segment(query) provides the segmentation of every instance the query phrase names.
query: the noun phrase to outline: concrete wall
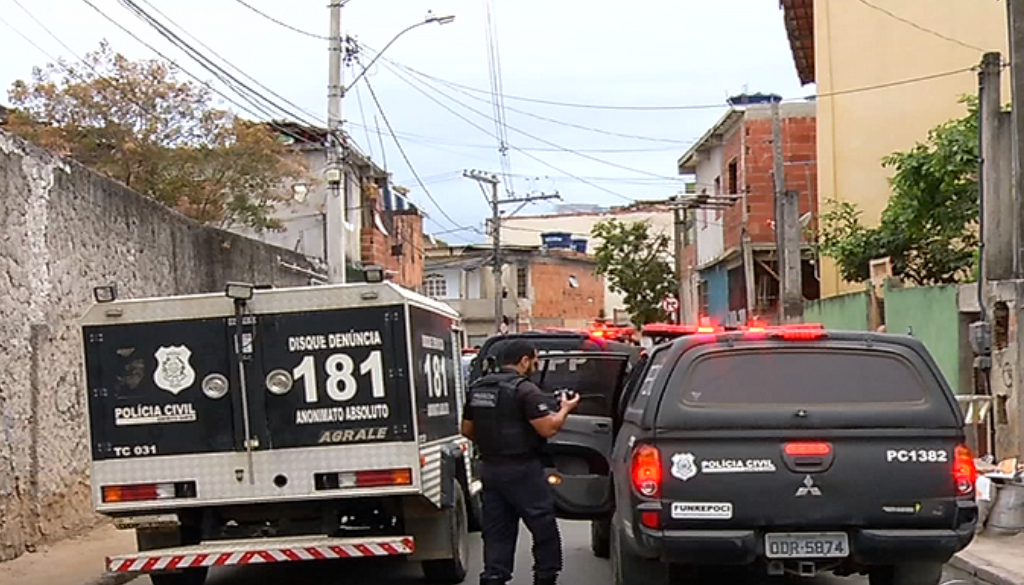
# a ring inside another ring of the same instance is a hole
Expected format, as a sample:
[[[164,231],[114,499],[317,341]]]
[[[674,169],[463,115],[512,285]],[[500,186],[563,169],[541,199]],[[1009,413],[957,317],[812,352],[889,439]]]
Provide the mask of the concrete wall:
[[[54,156],[0,130],[0,288],[0,445],[0,561],[17,556],[29,545],[59,537],[95,521],[89,497],[89,452],[86,424],[81,338],[77,320],[91,302],[93,285],[117,283],[122,298],[220,291],[228,279],[284,286],[306,284],[309,278],[283,267],[281,262],[312,269],[305,257],[237,235],[206,228],[76,164]]]
[[[815,5],[815,73],[819,95],[817,155],[821,205],[832,198],[855,203],[864,211],[863,220],[874,226],[892,193],[887,181],[892,171],[881,167],[881,157],[903,150],[926,138],[928,129],[966,113],[958,97],[977,92],[977,74],[969,69],[953,75],[871,91],[850,92],[846,91],[960,70],[979,64],[984,50],[1000,51],[1008,61],[1006,2],[950,0],[873,0],[873,4],[905,19],[961,41],[957,44],[916,29],[860,2],[845,0],[816,0]],[[861,285],[842,282],[833,262],[827,260],[821,270],[822,294],[826,296],[860,289]],[[1009,70],[1005,71],[1003,85],[1005,92],[1004,103],[1009,101]]]
[[[960,387],[960,354],[961,350],[960,315],[957,286],[935,286],[937,287],[887,288],[885,294],[885,315],[887,332],[895,334],[910,334],[923,342],[938,364],[952,389],[957,392]]]
[[[869,296],[867,292],[851,293],[822,300],[809,302],[805,304],[804,318],[806,322],[815,323],[822,323],[827,329],[848,330],[868,330],[869,326]]]

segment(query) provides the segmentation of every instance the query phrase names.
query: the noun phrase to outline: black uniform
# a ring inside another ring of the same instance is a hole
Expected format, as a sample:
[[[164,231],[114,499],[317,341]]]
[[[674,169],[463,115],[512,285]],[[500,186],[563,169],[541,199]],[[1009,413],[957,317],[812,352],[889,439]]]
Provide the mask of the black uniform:
[[[553,398],[524,377],[512,371],[506,370],[500,373],[485,375],[470,386],[464,418],[474,423],[475,442],[482,458],[484,567],[480,582],[485,585],[503,585],[512,578],[519,520],[523,520],[533,537],[534,572],[537,584],[553,584],[562,567],[562,555],[560,537],[556,521],[553,496],[546,479],[540,453],[545,441],[528,421],[554,414]]]

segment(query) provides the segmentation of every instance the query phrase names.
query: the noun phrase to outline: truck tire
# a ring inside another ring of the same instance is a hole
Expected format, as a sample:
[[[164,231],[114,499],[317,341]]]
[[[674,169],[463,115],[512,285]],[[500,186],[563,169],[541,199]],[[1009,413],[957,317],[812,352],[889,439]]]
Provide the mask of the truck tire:
[[[645,559],[634,554],[623,545],[623,528],[616,512],[611,522],[610,539],[610,550],[613,578],[613,585],[670,585],[670,575],[669,566],[656,560]]]
[[[424,575],[430,583],[442,585],[455,585],[464,581],[468,572],[469,556],[469,539],[467,501],[464,491],[460,483],[456,481],[453,485],[455,490],[455,505],[447,516],[452,554],[452,558],[426,561],[422,563]]]
[[[143,552],[175,547],[184,544],[181,532],[177,531],[137,531],[136,536],[139,551]],[[149,577],[153,585],[204,585],[208,574],[208,568],[191,569],[170,573],[150,573]]]
[[[943,565],[940,563],[918,562],[916,563],[907,563],[893,566],[874,568],[869,573],[869,585],[938,585],[942,577]]]
[[[610,557],[610,544],[611,522],[611,518],[603,518],[591,521],[591,539],[590,544],[593,555],[599,558],[606,559]]]

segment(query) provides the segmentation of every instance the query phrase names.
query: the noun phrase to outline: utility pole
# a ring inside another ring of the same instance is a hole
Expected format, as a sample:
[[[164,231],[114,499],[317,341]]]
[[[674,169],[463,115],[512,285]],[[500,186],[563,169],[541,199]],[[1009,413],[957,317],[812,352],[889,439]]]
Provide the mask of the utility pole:
[[[799,197],[798,192],[786,190],[783,132],[779,101],[774,101],[772,105],[774,201],[775,205],[776,255],[778,260],[779,294],[779,322],[784,323],[801,321],[803,316],[802,271],[802,237],[800,228]]]
[[[674,220],[675,265],[678,282],[678,309],[677,322],[682,325],[686,322],[688,313],[687,290],[687,282],[684,276],[684,247],[690,243],[685,240],[687,236],[686,222],[688,211],[677,205],[673,210]]]
[[[995,51],[984,55],[979,76],[980,149],[981,154],[980,171],[980,224],[981,230],[979,281],[1009,280],[1014,277],[1014,252],[1015,212],[1012,194],[1013,189],[1008,180],[1011,173],[1006,164],[1009,160],[1001,155],[1012,150],[1008,128],[1003,121],[1001,98],[1001,55]]]
[[[492,271],[493,275],[495,322],[496,332],[500,332],[503,318],[503,295],[502,274],[503,262],[501,256],[501,206],[510,204],[519,203],[525,204],[530,202],[553,199],[560,199],[560,194],[539,195],[516,198],[499,199],[499,188],[500,181],[494,173],[490,174],[475,170],[470,170],[463,173],[463,177],[491,186],[491,205],[492,253],[493,257]]]
[[[328,142],[326,178],[328,185],[328,195],[326,203],[326,228],[325,232],[329,282],[333,284],[346,282],[346,231],[346,183],[343,152],[345,139],[343,131],[342,114],[344,91],[341,27],[341,12],[344,0],[330,0],[329,77],[328,100]]]
[[[1014,278],[1020,278],[1024,273],[1024,269],[1021,249],[1024,244],[1024,237],[1021,232],[1024,221],[1024,179],[1021,172],[1024,167],[1024,148],[1020,148],[1020,140],[1024,139],[1024,112],[1021,107],[1013,107],[1011,112],[1012,178],[1012,189],[1015,208],[1013,262]],[[1024,94],[1024,0],[1007,0],[1010,51],[1011,93],[1015,105],[1020,103]]]

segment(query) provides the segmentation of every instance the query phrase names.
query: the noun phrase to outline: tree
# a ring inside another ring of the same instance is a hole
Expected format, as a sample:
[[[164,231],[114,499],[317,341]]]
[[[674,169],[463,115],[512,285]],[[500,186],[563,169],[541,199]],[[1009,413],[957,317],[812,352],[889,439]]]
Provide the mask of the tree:
[[[8,93],[15,108],[8,126],[13,132],[79,162],[201,222],[224,227],[242,224],[260,230],[281,228],[270,215],[276,201],[283,199],[283,183],[301,178],[306,170],[267,126],[239,118],[228,111],[214,107],[210,89],[178,80],[173,66],[160,61],[132,61],[112,51],[105,41],[97,50],[86,55],[82,63],[49,64],[44,68],[34,68],[30,81],[16,80]]]
[[[675,294],[676,278],[670,262],[670,238],[664,234],[652,234],[649,222],[623,223],[613,218],[599,223],[592,228],[592,236],[601,239],[602,243],[596,248],[597,272],[609,279],[611,290],[624,295],[626,307],[631,313],[636,324],[641,325],[665,319],[666,315],[661,308],[661,302],[667,296]]]
[[[831,201],[832,209],[822,215],[820,245],[822,254],[836,260],[845,281],[860,282],[869,279],[869,264],[872,259],[890,257],[894,274],[918,285],[945,284],[971,279],[977,261],[978,181],[977,169],[979,160],[977,98],[966,97],[961,100],[968,108],[964,117],[944,123],[930,131],[925,142],[916,144],[908,151],[895,153],[883,159],[883,166],[894,169],[890,182],[892,195],[881,217],[878,227],[868,228],[860,222],[861,210],[847,202]]]

